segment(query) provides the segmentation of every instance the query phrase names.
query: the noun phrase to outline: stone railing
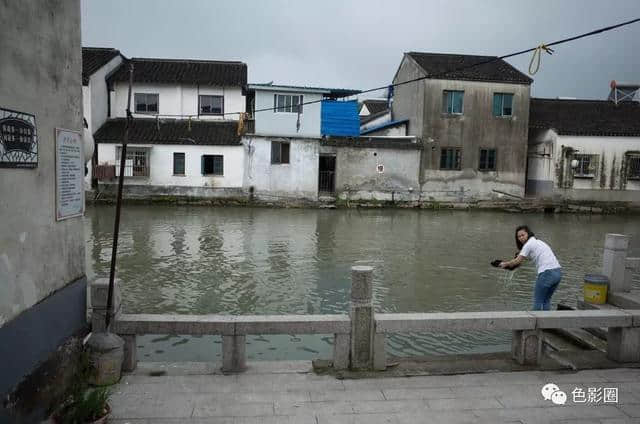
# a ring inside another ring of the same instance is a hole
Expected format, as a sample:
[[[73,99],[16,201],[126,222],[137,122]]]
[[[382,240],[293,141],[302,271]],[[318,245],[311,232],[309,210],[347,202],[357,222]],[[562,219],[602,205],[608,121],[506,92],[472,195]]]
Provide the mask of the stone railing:
[[[618,362],[640,362],[640,309],[617,309],[568,311],[511,311],[391,314],[375,314],[372,299],[372,267],[354,266],[351,271],[352,287],[349,315],[265,315],[261,316],[199,315],[157,315],[120,313],[119,285],[116,280],[113,312],[115,316],[110,330],[125,339],[125,353],[124,370],[129,371],[136,368],[136,336],[148,334],[203,335],[222,335],[223,370],[227,372],[240,372],[246,368],[245,344],[247,335],[258,334],[334,334],[333,365],[335,369],[371,369],[382,370],[386,368],[385,340],[386,334],[413,332],[443,332],[491,330],[513,331],[512,356],[519,364],[537,365],[542,351],[542,329],[608,327],[607,357]],[[611,270],[612,288],[622,280],[622,284],[631,283],[625,266],[630,262],[626,257],[627,241],[623,249],[614,249],[622,246],[618,235],[606,235],[603,271]],[[93,331],[104,331],[104,320],[108,283],[108,279],[100,279],[92,284],[91,290]],[[607,269],[606,263],[611,259],[618,264]],[[607,255],[607,246],[612,247],[613,254]]]

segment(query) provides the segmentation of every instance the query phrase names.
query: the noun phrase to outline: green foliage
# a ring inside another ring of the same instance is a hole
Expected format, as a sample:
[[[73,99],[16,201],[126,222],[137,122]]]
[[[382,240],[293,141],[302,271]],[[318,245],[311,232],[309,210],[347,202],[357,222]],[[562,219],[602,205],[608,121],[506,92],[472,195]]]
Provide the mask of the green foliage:
[[[89,423],[98,419],[105,415],[108,411],[108,400],[110,393],[108,388],[102,388],[90,389],[88,382],[95,370],[90,360],[89,354],[83,350],[78,359],[77,370],[67,398],[55,414],[56,422],[62,424],[82,424]]]
[[[95,389],[89,389],[80,393],[73,393],[63,407],[58,417],[58,421],[63,424],[80,424],[89,423],[103,417],[108,411],[107,402],[110,394],[108,388],[99,388]]]

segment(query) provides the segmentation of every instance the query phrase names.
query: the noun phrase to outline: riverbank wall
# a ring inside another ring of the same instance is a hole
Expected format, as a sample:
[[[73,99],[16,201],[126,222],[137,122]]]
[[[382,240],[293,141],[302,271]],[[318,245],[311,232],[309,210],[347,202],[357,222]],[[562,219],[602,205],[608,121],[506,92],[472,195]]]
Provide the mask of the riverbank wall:
[[[640,201],[600,201],[569,199],[558,200],[529,198],[519,199],[502,196],[492,200],[465,200],[437,201],[430,198],[422,198],[418,195],[399,194],[391,193],[381,201],[379,196],[367,196],[360,193],[357,197],[346,194],[335,196],[319,196],[318,200],[274,195],[275,194],[254,192],[241,189],[202,189],[195,192],[192,187],[187,190],[172,190],[156,188],[150,191],[148,187],[124,186],[123,199],[126,204],[165,204],[207,206],[295,208],[312,208],[333,209],[356,208],[385,208],[447,210],[478,210],[501,211],[515,213],[568,213],[591,214],[640,214]],[[85,197],[88,205],[99,204],[114,204],[116,197],[115,186],[108,186],[98,191],[88,191]]]

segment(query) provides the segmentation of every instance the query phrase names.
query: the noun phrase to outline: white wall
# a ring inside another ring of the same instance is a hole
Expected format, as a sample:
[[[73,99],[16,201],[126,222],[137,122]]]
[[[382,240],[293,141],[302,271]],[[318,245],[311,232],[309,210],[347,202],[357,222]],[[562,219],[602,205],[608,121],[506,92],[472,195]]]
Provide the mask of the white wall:
[[[20,2],[2,2],[0,17],[0,92],[0,105],[4,108],[34,114],[38,140],[38,165],[33,169],[0,168],[0,269],[0,328],[20,314],[85,275],[83,219],[79,217],[56,221],[55,127],[81,131],[82,117],[80,6],[79,0],[43,2],[33,0]],[[1,343],[30,346],[29,335],[24,334],[25,342],[2,340]],[[8,363],[3,363],[0,373],[0,383],[3,379]],[[33,328],[33,335],[38,334],[38,325]]]
[[[137,185],[162,186],[200,187],[231,188],[241,188],[243,184],[244,164],[244,151],[243,146],[204,146],[182,145],[156,145],[128,144],[127,148],[149,148],[149,157],[150,177],[131,177],[125,178],[125,184]],[[219,176],[208,175],[204,177],[201,173],[201,155],[224,155],[224,176]],[[98,147],[100,163],[105,163],[119,165],[116,160],[116,144],[100,143]],[[185,153],[185,176],[173,176],[173,152],[178,153]]]
[[[279,91],[256,90],[255,95],[255,111],[270,108],[270,110],[255,113],[255,133],[262,135],[277,135],[297,137],[302,136],[319,137],[321,133],[321,104],[322,94],[313,93]],[[274,94],[295,95],[303,95],[303,102],[318,101],[317,103],[307,105],[303,105],[303,111],[300,118],[300,129],[296,132],[297,113],[281,112],[275,112],[272,110],[274,105]]]
[[[319,154],[319,138],[292,138],[274,137],[246,136],[242,139],[246,154],[244,188],[248,189],[253,186],[257,197],[267,200],[282,200],[288,197],[293,197],[317,200],[318,188]],[[290,164],[271,164],[271,140],[290,142]]]
[[[83,102],[83,116],[87,121],[89,128],[91,134],[95,133],[106,121],[108,117],[108,93],[106,80],[106,76],[118,66],[122,63],[122,56],[118,55],[89,77],[89,86],[82,86]],[[91,189],[92,168],[90,162],[87,166],[88,172],[84,180],[85,189]]]
[[[570,147],[577,150],[576,154],[599,155],[599,161],[595,178],[573,178],[573,189],[601,189],[601,178],[602,172],[601,163],[604,159],[604,173],[605,189],[610,189],[612,168],[615,160],[614,179],[614,187],[618,189],[620,180],[620,167],[625,158],[625,153],[629,151],[640,152],[640,137],[610,137],[588,136],[559,136],[552,130],[538,132],[530,141],[529,152],[529,161],[528,180],[552,181],[556,189],[558,183],[556,168],[560,166],[562,151],[562,147]],[[633,180],[628,180],[626,190],[640,190],[640,182]],[[540,153],[551,155],[542,157]]]
[[[132,88],[131,107],[132,113],[135,109],[135,93],[146,93],[159,94],[159,115],[198,115],[198,95],[224,95],[224,113],[245,112],[246,102],[240,87],[227,87],[201,86],[185,84],[150,84],[134,83]],[[112,94],[111,117],[126,117],[126,109],[128,93],[128,83],[119,82],[114,84],[114,94]],[[240,115],[234,114],[225,116],[215,115],[200,115],[198,119],[230,119],[237,120]],[[151,117],[154,115],[133,113],[134,117]]]

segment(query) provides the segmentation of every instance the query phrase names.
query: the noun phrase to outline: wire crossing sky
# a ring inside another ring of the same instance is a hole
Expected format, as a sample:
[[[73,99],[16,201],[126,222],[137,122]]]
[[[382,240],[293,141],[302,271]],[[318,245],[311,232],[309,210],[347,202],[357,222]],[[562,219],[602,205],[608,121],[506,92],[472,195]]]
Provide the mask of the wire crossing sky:
[[[277,0],[237,2],[145,0],[127,1],[81,0],[83,46],[118,48],[126,57],[180,58],[218,60],[240,60],[248,64],[249,83],[273,82],[277,84],[361,89],[389,86],[404,53],[410,51],[495,56],[593,30],[640,17],[640,3],[636,0],[620,0],[613,3],[591,0],[535,1],[490,0],[480,3],[470,0],[460,0],[456,2],[407,0],[396,3],[379,0],[351,1],[326,0],[322,2]],[[610,80],[640,83],[640,24],[634,24],[594,37],[584,38],[556,47],[553,56],[543,53],[541,70],[533,76],[532,95],[539,97],[571,96],[581,98],[604,99],[608,94]],[[531,55],[521,55],[507,60],[523,73],[527,72]],[[382,97],[382,92],[373,92],[370,97]]]

